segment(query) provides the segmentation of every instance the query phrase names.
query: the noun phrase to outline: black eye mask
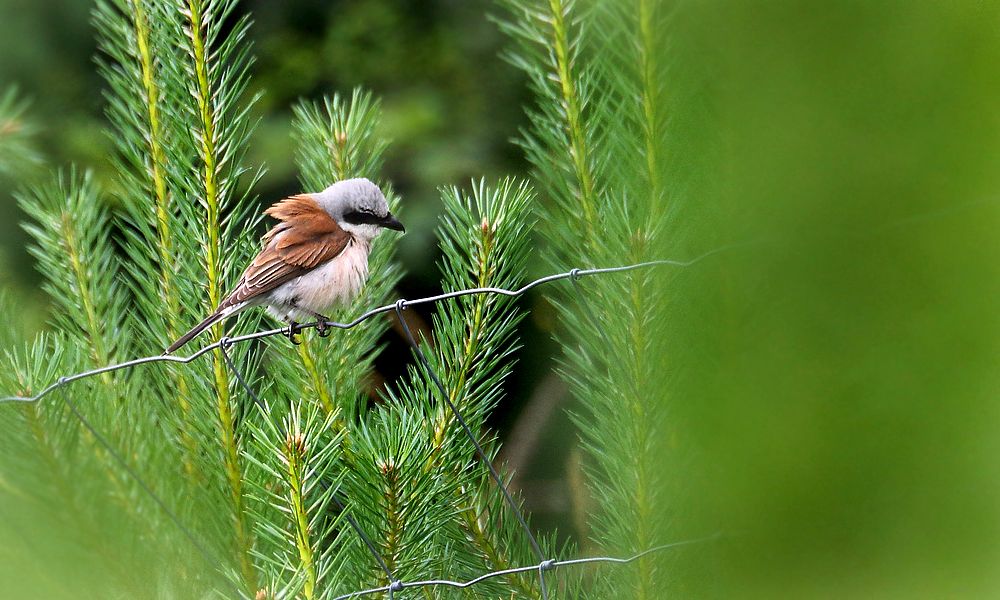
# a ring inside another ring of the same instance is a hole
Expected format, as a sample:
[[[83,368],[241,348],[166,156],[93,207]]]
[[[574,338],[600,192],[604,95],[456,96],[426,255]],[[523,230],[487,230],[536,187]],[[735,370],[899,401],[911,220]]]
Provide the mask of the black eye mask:
[[[351,211],[344,214],[343,218],[344,222],[354,225],[370,224],[399,231],[405,231],[403,225],[390,213],[380,217],[370,212],[362,211]]]
[[[357,225],[364,224],[369,224],[380,225],[384,219],[384,217],[380,217],[370,212],[362,211],[351,211],[344,214],[343,219],[346,223]]]

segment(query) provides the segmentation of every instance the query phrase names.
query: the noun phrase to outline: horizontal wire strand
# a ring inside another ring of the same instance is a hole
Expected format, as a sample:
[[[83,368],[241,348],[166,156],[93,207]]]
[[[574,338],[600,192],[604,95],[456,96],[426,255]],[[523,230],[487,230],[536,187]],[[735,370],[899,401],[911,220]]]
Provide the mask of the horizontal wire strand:
[[[469,288],[411,300],[401,299],[395,302],[369,310],[351,321],[344,323],[331,321],[296,324],[296,332],[321,326],[343,329],[350,329],[371,318],[394,310],[401,300],[407,307],[438,302],[445,300],[469,295],[492,294],[513,297],[519,296],[540,285],[560,280],[604,274],[618,273],[659,266],[689,267],[719,253],[737,246],[733,244],[714,249],[689,260],[664,259],[614,267],[583,269],[574,269],[536,279],[515,290],[493,287]],[[29,396],[8,396],[0,398],[0,403],[16,402],[29,403],[38,401],[57,389],[75,381],[106,373],[157,362],[187,364],[226,344],[227,348],[240,343],[290,333],[289,326],[237,336],[226,337],[203,347],[184,358],[165,354],[139,358],[62,377],[36,394]]]
[[[626,557],[619,557],[601,556],[562,560],[552,559],[531,565],[488,572],[466,581],[457,581],[445,579],[423,580],[399,583],[395,589],[410,589],[428,587],[449,587],[463,589],[472,587],[484,581],[498,577],[540,570],[547,571],[563,567],[587,564],[629,564],[643,557],[675,548],[718,540],[723,536],[717,533],[708,536],[659,545]],[[364,589],[334,597],[332,600],[341,600],[375,594],[388,592],[392,586],[380,586],[382,587]]]

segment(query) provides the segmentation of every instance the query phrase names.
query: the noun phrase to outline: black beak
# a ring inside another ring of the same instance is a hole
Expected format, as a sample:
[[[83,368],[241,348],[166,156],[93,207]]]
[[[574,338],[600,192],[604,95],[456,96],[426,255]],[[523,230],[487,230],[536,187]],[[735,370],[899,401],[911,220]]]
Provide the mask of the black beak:
[[[389,213],[380,221],[379,226],[386,228],[391,229],[405,233],[405,228],[401,222],[393,215]]]

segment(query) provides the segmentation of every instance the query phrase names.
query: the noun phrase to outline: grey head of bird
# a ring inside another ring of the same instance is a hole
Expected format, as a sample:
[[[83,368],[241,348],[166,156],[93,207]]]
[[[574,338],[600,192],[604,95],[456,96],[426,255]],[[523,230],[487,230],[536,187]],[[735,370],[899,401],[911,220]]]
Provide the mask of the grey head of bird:
[[[401,231],[405,231],[404,227],[389,210],[388,204],[384,195],[377,185],[365,178],[356,178],[336,182],[322,191],[311,195],[324,210],[346,231],[352,234],[369,240],[375,237],[383,227]]]

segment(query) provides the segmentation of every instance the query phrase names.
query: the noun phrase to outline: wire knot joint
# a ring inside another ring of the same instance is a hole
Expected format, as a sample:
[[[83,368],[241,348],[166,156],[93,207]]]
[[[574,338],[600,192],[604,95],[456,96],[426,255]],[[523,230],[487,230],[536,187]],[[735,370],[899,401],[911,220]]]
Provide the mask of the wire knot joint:
[[[406,309],[408,304],[406,299],[400,297],[395,303],[395,308],[397,312],[401,312],[401,311]]]
[[[404,589],[404,583],[400,580],[394,580],[389,584],[388,590],[393,592],[400,591]]]
[[[557,566],[557,561],[554,559],[549,559],[541,562],[538,567],[541,571],[545,571],[553,569]]]
[[[578,268],[574,268],[570,270],[569,274],[571,278],[573,281],[577,281],[580,279],[581,275],[581,270]]]

